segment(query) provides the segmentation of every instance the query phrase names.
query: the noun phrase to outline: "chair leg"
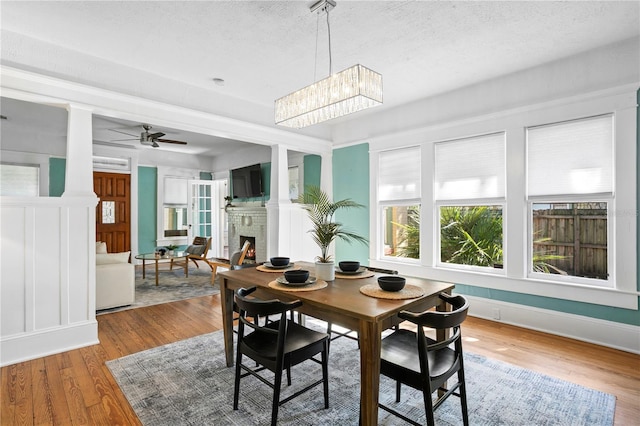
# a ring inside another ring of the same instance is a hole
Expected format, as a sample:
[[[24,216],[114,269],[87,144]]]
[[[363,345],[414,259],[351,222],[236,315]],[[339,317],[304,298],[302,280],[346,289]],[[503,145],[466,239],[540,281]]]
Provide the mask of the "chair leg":
[[[274,392],[272,406],[272,411],[271,426],[277,426],[277,421],[279,406],[280,393],[281,389],[283,369],[281,365],[280,367],[276,369],[274,387]]]
[[[427,423],[428,426],[435,426],[434,413],[432,398],[432,395],[426,387],[423,391],[423,398],[425,407],[425,411]]]
[[[323,386],[324,399],[325,403],[325,409],[329,408],[329,396],[328,373],[328,365],[329,343],[330,338],[324,343],[324,347],[321,358],[322,362]]]
[[[211,279],[211,283],[212,287],[214,285],[217,271],[217,265],[213,265],[209,264],[209,267],[210,265],[212,272]]]
[[[466,393],[466,387],[463,368],[462,365],[458,373],[458,380],[460,384],[459,391],[462,411],[462,415],[463,421],[464,426],[469,426],[468,413],[468,409]]]
[[[238,410],[239,391],[241,374],[241,370],[242,354],[238,351],[236,359],[236,368],[234,386],[234,393],[233,410]]]
[[[195,264],[198,269],[199,267],[199,266],[196,260],[196,259],[191,258],[190,260]],[[188,263],[188,260],[187,261]]]

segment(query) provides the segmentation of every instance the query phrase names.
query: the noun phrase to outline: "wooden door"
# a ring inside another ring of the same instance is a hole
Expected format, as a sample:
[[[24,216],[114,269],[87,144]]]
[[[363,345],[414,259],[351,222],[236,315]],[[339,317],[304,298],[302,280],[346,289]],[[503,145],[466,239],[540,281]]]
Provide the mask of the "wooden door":
[[[131,210],[130,205],[130,175],[117,173],[94,172],[94,191],[100,200],[96,209],[96,241],[102,241],[106,242],[108,252],[113,253],[118,252],[122,252],[131,250],[131,240],[130,236],[131,228],[130,214]]]

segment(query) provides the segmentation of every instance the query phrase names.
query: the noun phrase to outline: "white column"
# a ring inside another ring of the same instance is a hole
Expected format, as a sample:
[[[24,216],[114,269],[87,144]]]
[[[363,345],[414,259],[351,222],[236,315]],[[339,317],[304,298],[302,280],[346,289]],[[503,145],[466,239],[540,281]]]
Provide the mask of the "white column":
[[[271,148],[271,184],[269,204],[290,204],[288,185],[288,152],[286,147],[279,145],[273,145]]]
[[[289,216],[282,211],[282,207],[292,204],[288,198],[288,160],[286,147],[279,145],[273,145],[271,153],[271,181],[270,198],[267,204],[267,259],[272,256],[281,255],[287,255],[283,253],[288,250],[288,231],[287,217]]]
[[[63,197],[73,196],[74,197],[85,196],[96,197],[93,190],[92,141],[92,111],[79,107],[75,105],[68,105],[68,115],[67,143],[66,156],[65,189]]]

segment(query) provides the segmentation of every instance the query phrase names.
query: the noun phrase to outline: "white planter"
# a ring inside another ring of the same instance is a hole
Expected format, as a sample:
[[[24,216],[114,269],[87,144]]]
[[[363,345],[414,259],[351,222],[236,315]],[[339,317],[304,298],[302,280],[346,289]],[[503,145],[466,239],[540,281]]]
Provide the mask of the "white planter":
[[[316,278],[320,280],[329,281],[333,281],[335,278],[335,266],[333,261],[328,263],[316,262],[315,264]]]

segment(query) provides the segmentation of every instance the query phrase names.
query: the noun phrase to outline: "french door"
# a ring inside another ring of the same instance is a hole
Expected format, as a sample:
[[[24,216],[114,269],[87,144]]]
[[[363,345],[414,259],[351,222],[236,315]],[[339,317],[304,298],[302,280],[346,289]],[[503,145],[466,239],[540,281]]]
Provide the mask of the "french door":
[[[190,180],[188,196],[189,201],[187,213],[189,220],[189,241],[192,241],[195,236],[212,237],[212,242],[208,257],[222,257],[226,238],[226,233],[225,218],[222,201],[225,195],[221,190],[226,190],[226,185],[221,185],[221,181],[212,181]]]

